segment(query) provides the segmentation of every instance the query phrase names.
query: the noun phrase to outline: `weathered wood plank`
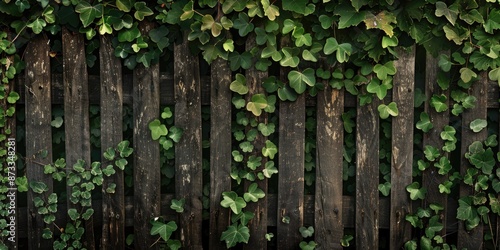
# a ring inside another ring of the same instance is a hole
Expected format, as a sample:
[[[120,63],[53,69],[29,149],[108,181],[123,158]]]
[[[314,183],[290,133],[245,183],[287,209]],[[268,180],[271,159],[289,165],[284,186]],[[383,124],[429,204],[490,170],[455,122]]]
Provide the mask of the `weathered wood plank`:
[[[175,147],[176,155],[176,195],[178,199],[185,199],[184,213],[179,218],[179,229],[182,246],[187,249],[202,249],[202,149],[201,118],[201,98],[199,64],[198,58],[190,53],[188,44],[187,35],[185,33],[185,40],[180,44],[175,45],[174,50],[174,70],[175,114],[175,125],[184,130],[183,136],[180,142]]]
[[[299,245],[302,238],[299,232],[299,228],[303,225],[304,199],[304,173],[305,151],[305,95],[300,95],[295,102],[283,101],[279,101],[279,128],[278,165],[279,170],[278,179],[278,184],[277,225],[277,241],[278,249],[295,249]],[[280,80],[287,83],[288,78],[289,68],[281,68],[280,73]],[[289,36],[284,36],[281,41],[281,47],[287,47],[291,42]]]
[[[31,142],[26,144],[26,174],[29,182],[41,181],[47,184],[49,188],[49,193],[53,191],[52,179],[49,175],[45,175],[42,164],[48,164],[52,163],[52,151],[51,112],[51,83],[50,62],[48,40],[45,36],[38,36],[29,43],[26,52],[25,86],[26,88],[25,119],[26,141]],[[52,248],[52,240],[45,240],[41,238],[42,230],[46,227],[52,229],[52,226],[46,226],[43,220],[43,216],[39,215],[32,201],[36,194],[30,190],[28,192],[28,219],[28,244],[30,249],[45,249]],[[46,149],[47,155],[45,158],[41,157],[41,153]]]
[[[253,182],[245,181],[245,191],[251,183],[257,183],[258,187],[263,190],[266,196],[258,200],[258,202],[249,202],[244,210],[254,213],[254,218],[248,222],[248,226],[250,233],[250,239],[248,243],[243,245],[243,249],[259,249],[263,250],[267,249],[267,241],[263,240],[267,232],[267,194],[268,186],[267,179],[261,180],[257,180]],[[267,77],[267,72],[258,71],[253,67],[246,71],[246,79],[249,90],[248,94],[246,96],[247,102],[251,101],[251,97],[255,94],[264,94],[266,93],[261,84]],[[268,138],[259,133],[253,142],[254,150],[251,154],[256,157],[262,157],[261,149],[265,146],[266,139]],[[250,112],[247,112],[249,119],[255,118],[258,123],[268,124],[268,116],[266,112],[263,112],[260,116],[256,117]],[[254,34],[246,39],[246,50],[249,51],[256,46],[255,36]],[[260,167],[255,170],[259,172],[263,169],[267,161],[264,156]]]
[[[340,244],[341,240],[344,235],[344,225],[342,221],[343,211],[342,207],[343,183],[342,175],[343,169],[343,154],[344,130],[342,118],[342,114],[344,109],[344,91],[331,88],[326,82],[325,84],[325,90],[317,95],[317,143],[316,148],[317,152],[316,159],[315,218],[314,229],[315,227],[315,240],[319,249],[340,249],[344,248]]]
[[[63,29],[62,37],[63,57],[63,72],[65,123],[65,139],[66,161],[68,168],[68,172],[72,171],[72,166],[79,160],[83,160],[89,167],[91,162],[90,155],[90,137],[89,114],[88,77],[87,69],[84,38],[82,34],[74,34],[66,29]],[[88,249],[95,249],[93,225],[93,215],[85,222],[85,235],[84,246]],[[72,187],[68,186],[67,191],[68,197],[72,192]],[[71,203],[68,198],[68,207],[73,207]],[[77,210],[81,207],[76,206]]]
[[[209,242],[209,249],[225,249],[225,243],[219,240],[222,234],[230,224],[230,210],[225,208],[221,207],[220,202],[222,199],[222,192],[231,191],[231,179],[230,177],[232,157],[231,152],[231,143],[227,143],[232,140],[231,129],[231,93],[229,86],[231,79],[231,72],[226,61],[219,58],[212,63],[211,68],[212,85],[211,86],[211,110],[210,147],[210,180],[211,184],[210,195],[210,219]]]
[[[378,249],[379,241],[379,199],[378,195],[379,171],[379,114],[377,108],[380,102],[376,97],[371,104],[360,106],[358,101],[356,128],[356,160],[357,164],[356,173],[356,218],[355,222],[356,234],[355,240],[358,249]]]
[[[100,90],[101,102],[100,106],[101,132],[101,153],[103,154],[110,147],[114,147],[122,141],[123,135],[122,121],[123,117],[122,78],[121,61],[115,56],[111,37],[107,36],[100,36],[100,47],[99,51],[101,88]],[[113,176],[105,178],[102,188],[103,200],[102,204],[103,208],[102,216],[103,216],[101,245],[101,249],[125,249],[125,230],[124,191],[124,179],[122,171],[117,171]],[[115,193],[109,194],[105,190],[109,183],[116,183]]]
[[[465,153],[468,152],[468,147],[475,141],[484,141],[487,137],[487,130],[484,129],[477,133],[473,132],[469,127],[470,123],[476,119],[487,119],[487,110],[486,106],[487,102],[487,92],[488,76],[486,71],[479,74],[479,80],[470,87],[467,94],[475,96],[477,100],[474,108],[466,109],[462,115],[462,131],[460,172],[463,177],[466,173],[468,168],[473,167],[465,157]],[[483,242],[483,228],[482,224],[469,231],[466,230],[464,222],[459,221],[458,240],[457,246],[460,250],[464,248],[471,249],[481,249]],[[462,182],[461,181],[459,196],[463,197],[474,194],[474,188]]]
[[[133,111],[134,129],[133,135],[134,153],[133,153],[134,165],[134,246],[140,249],[148,249],[152,246],[156,239],[150,235],[150,220],[160,215],[160,194],[161,190],[160,159],[160,150],[158,142],[152,140],[149,127],[149,123],[159,116],[160,105],[159,64],[154,64],[147,68],[143,65],[139,65],[134,69],[133,76]],[[146,33],[152,28],[153,24],[145,22],[140,25],[141,33]],[[155,245],[152,247],[159,247]]]
[[[443,183],[448,179],[448,175],[440,175],[435,167],[430,167],[423,172],[422,179],[422,186],[428,191],[423,202],[424,207],[427,207],[431,204],[440,204],[445,209],[439,212],[440,219],[442,217],[443,229],[440,234],[445,235],[447,226],[446,221],[448,195],[439,193],[439,184]],[[438,112],[431,106],[428,100],[424,105],[424,110],[429,116],[430,121],[433,125],[433,128],[423,135],[423,145],[429,145],[441,149],[444,145],[444,143],[440,136],[440,134],[449,123],[449,111]],[[446,104],[449,105],[449,90],[442,90],[439,86],[437,82],[439,66],[438,65],[438,58],[433,57],[431,54],[426,54],[426,66],[425,93],[428,98],[432,97],[433,94],[439,95],[443,95],[447,97]],[[448,156],[448,152],[442,152],[444,156]]]
[[[414,46],[406,50],[402,48],[398,48],[399,59],[395,63],[397,72],[393,79],[393,101],[397,104],[399,112],[398,116],[392,118],[392,143],[391,166],[391,208],[390,249],[394,250],[403,248],[405,242],[411,239],[411,224],[405,218],[411,211],[411,201],[405,187],[411,184],[412,180],[413,162],[413,138],[414,132],[413,128],[414,114],[415,55],[415,48]]]
[[[278,249],[295,249],[299,244],[302,239],[298,229],[303,226],[304,192],[304,159],[305,155],[304,151],[305,133],[305,103],[304,95],[300,95],[295,102],[280,102],[279,113],[279,129],[280,133],[279,140],[279,149],[278,200],[278,218],[277,229]],[[284,223],[281,219],[286,217],[289,218],[289,223]]]

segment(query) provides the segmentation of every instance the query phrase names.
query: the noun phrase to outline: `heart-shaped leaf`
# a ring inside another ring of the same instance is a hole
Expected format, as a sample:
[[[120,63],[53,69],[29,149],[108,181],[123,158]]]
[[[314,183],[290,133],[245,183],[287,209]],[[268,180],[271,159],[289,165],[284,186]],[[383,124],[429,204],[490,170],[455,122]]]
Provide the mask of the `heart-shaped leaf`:
[[[249,89],[247,85],[246,84],[246,79],[244,75],[239,73],[237,73],[235,77],[235,79],[230,85],[230,89],[234,92],[239,93],[237,94],[243,95],[247,94]]]
[[[168,134],[168,130],[164,124],[161,124],[160,120],[156,119],[149,123],[149,128],[151,131],[151,135],[153,140],[157,140],[162,136],[164,136]]]

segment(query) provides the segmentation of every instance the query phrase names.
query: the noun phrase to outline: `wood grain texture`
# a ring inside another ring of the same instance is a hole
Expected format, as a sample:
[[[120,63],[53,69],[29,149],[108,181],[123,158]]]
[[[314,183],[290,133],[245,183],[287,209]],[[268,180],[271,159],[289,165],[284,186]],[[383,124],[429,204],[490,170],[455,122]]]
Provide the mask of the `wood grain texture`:
[[[395,66],[398,70],[393,79],[393,101],[397,104],[399,112],[398,116],[392,118],[392,143],[391,166],[391,208],[390,249],[394,250],[403,248],[405,242],[411,240],[411,224],[405,219],[407,215],[411,213],[411,201],[405,188],[412,183],[413,160],[414,110],[415,58],[415,46],[405,49],[397,49],[400,58],[395,62]]]
[[[161,185],[160,162],[160,148],[158,142],[152,140],[149,124],[152,121],[159,118],[160,103],[159,64],[153,64],[149,68],[139,65],[134,69],[133,76],[134,87],[133,94],[133,137],[134,153],[133,153],[134,165],[134,246],[140,249],[149,249],[157,239],[149,234],[151,227],[150,220],[160,215],[160,189]],[[152,24],[145,22],[140,28],[142,34],[146,33],[152,28]],[[158,248],[158,244],[152,247]]]
[[[176,195],[178,199],[185,199],[184,213],[179,217],[179,225],[180,239],[183,247],[187,249],[202,249],[202,191],[203,187],[202,180],[202,150],[201,119],[201,88],[198,58],[191,54],[188,44],[187,37],[185,33],[185,40],[180,44],[174,45],[174,70],[175,114],[175,125],[184,130],[181,141],[177,144],[175,149],[176,155]]]
[[[343,181],[342,177],[343,167],[343,152],[344,130],[342,118],[344,99],[343,90],[332,89],[328,85],[323,92],[318,93],[317,100],[317,144],[316,169],[315,218],[314,229],[315,227],[315,240],[318,245],[318,249],[340,249],[344,248],[340,244],[341,240],[344,235],[344,225],[342,220],[343,212],[342,210],[343,202],[342,196],[343,192]]]
[[[220,238],[222,234],[230,224],[230,217],[231,213],[230,209],[224,208],[219,204],[222,199],[222,192],[231,191],[231,180],[230,176],[232,159],[231,150],[231,143],[227,143],[232,140],[231,127],[231,94],[229,87],[231,80],[231,72],[226,61],[219,58],[212,63],[211,68],[212,86],[211,93],[211,107],[210,148],[210,181],[211,185],[210,198],[210,214],[209,249],[225,249],[226,245]]]
[[[378,195],[379,171],[379,114],[377,108],[380,102],[375,97],[371,104],[363,106],[358,106],[357,110],[356,133],[356,160],[357,164],[356,173],[356,217],[355,221],[356,235],[355,237],[357,249],[378,249],[379,241],[379,199]]]
[[[84,38],[82,34],[75,34],[63,28],[62,38],[63,54],[63,74],[64,96],[64,115],[65,137],[66,161],[68,167],[68,172],[72,171],[72,166],[79,160],[83,160],[88,168],[91,162],[90,155],[90,136],[89,113],[89,103],[88,80]],[[85,240],[83,240],[84,246],[88,249],[95,249],[94,233],[93,228],[93,215],[85,223]],[[68,186],[67,191],[68,197],[72,192],[72,187]],[[73,207],[73,204],[68,200],[68,207]],[[78,205],[74,207],[79,210],[81,206]]]
[[[52,153],[51,102],[51,80],[49,50],[48,39],[43,36],[38,36],[29,43],[26,50],[26,61],[25,78],[26,96],[25,111],[26,141],[31,142],[26,144],[26,174],[29,182],[43,182],[47,184],[49,188],[48,192],[52,192],[53,188],[53,184],[52,179],[49,175],[45,175],[41,164],[48,164],[52,163]],[[29,189],[28,194],[28,206],[27,210],[28,222],[28,245],[30,249],[44,249],[51,248],[53,240],[45,240],[41,238],[42,231],[46,226],[43,220],[43,216],[39,215],[37,209],[32,201],[37,195]],[[46,158],[41,156],[41,152],[46,150],[47,154]],[[52,226],[47,226],[52,229]]]
[[[100,36],[100,46],[99,51],[101,90],[100,88],[101,101],[100,105],[101,133],[101,154],[111,147],[115,148],[123,140],[123,110],[122,106],[123,102],[122,79],[121,61],[114,54],[111,37],[107,36]],[[100,249],[125,249],[125,216],[124,191],[125,187],[124,180],[123,171],[117,171],[114,175],[109,177],[105,177],[102,187],[103,200],[102,204],[103,208],[103,217],[101,243]],[[105,190],[109,183],[116,183],[115,193],[111,194],[107,193]]]

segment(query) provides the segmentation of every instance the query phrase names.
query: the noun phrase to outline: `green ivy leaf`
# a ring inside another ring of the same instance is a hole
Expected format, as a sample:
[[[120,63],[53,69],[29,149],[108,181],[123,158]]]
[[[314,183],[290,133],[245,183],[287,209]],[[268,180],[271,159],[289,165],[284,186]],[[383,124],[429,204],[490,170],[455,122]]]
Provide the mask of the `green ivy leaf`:
[[[488,74],[489,78],[494,81],[498,81],[497,82],[500,87],[500,67],[498,67],[496,68],[491,70]]]
[[[384,183],[382,185],[382,183],[378,185],[378,189],[382,194],[382,195],[386,196],[390,195],[391,184],[390,182],[386,182]]]
[[[157,218],[157,220],[153,220],[151,221],[152,227],[150,231],[150,235],[154,236],[155,235],[159,235],[164,241],[168,241],[170,238],[173,232],[177,230],[177,225],[174,221],[170,221],[167,223],[165,223]]]
[[[73,208],[70,209],[69,208],[67,212],[71,220],[75,221],[79,219],[80,218],[80,214],[78,213],[77,209]]]
[[[436,160],[439,156],[440,154],[438,149],[430,145],[426,145],[424,149],[424,153],[427,160],[432,161]]]
[[[491,174],[493,169],[495,165],[495,161],[493,152],[491,148],[489,148],[481,152],[474,153],[467,156],[466,156],[471,164],[482,171],[483,173],[488,175]]]
[[[271,178],[272,175],[278,173],[278,169],[275,166],[273,161],[268,161],[267,163],[266,161],[265,167],[262,171],[262,172],[266,178]]]
[[[263,94],[256,94],[252,96],[251,101],[248,102],[246,106],[246,108],[247,110],[252,112],[255,116],[260,116],[262,112],[262,109],[266,108],[268,104],[267,103],[267,99],[265,95]]]
[[[442,112],[447,110],[448,108],[447,101],[447,97],[444,95],[435,95],[435,94],[431,97],[430,106],[431,106],[435,108],[436,112]]]
[[[254,30],[254,24],[249,21],[249,18],[247,14],[243,12],[240,12],[238,15],[238,19],[235,20],[234,23],[233,27],[237,29],[240,36],[243,37],[247,36],[248,34]]]
[[[170,208],[177,212],[178,213],[182,213],[184,211],[185,199],[183,198],[179,200],[173,199],[172,199]]]
[[[20,192],[27,192],[28,190],[29,184],[28,186],[28,181],[26,176],[18,177],[16,177],[15,182],[15,183],[17,187],[17,191]]]
[[[472,79],[477,78],[477,74],[473,71],[470,69],[466,67],[464,67],[460,69],[460,74],[461,80],[465,82],[466,83],[470,82]]]
[[[313,241],[307,242],[303,241],[301,242],[300,242],[299,246],[301,250],[312,250],[316,249],[317,243]]]
[[[455,136],[456,132],[455,128],[451,126],[447,125],[443,128],[443,130],[440,134],[441,139],[449,141],[451,141],[455,142],[457,140]]]
[[[427,191],[425,188],[420,188],[420,184],[417,182],[413,182],[413,183],[407,186],[406,189],[410,194],[410,198],[413,200],[421,199],[423,200]]]
[[[416,128],[420,129],[421,130],[426,133],[431,129],[433,128],[433,124],[431,122],[427,113],[423,112],[421,113],[420,114],[420,119],[416,124]]]
[[[184,21],[192,18],[195,12],[193,6],[193,1],[189,1],[182,9],[182,13],[179,18],[180,18],[181,21]]]
[[[454,26],[459,13],[458,6],[458,5],[453,4],[448,7],[447,4],[441,1],[437,1],[436,3],[436,7],[435,14],[437,17],[445,16],[448,21]]]
[[[249,89],[247,85],[246,84],[246,79],[244,75],[239,73],[237,73],[235,77],[235,79],[230,85],[230,89],[234,92],[239,93],[237,94],[243,95],[247,94]]]
[[[222,233],[221,237],[221,241],[225,241],[226,242],[226,246],[228,249],[235,246],[239,243],[248,243],[250,236],[248,227],[245,226],[241,224],[232,224],[234,225],[229,226],[227,230]]]
[[[476,119],[470,123],[470,128],[473,132],[477,133],[481,131],[483,129],[487,127],[487,121],[483,119]]]
[[[244,199],[240,197],[233,191],[228,191],[230,192],[224,192],[222,193],[223,199],[220,203],[222,207],[226,208],[230,208],[233,212],[235,214],[240,214],[242,209],[246,207],[246,203]]]
[[[390,81],[385,81],[381,82],[379,79],[375,78],[373,78],[367,86],[367,92],[371,93],[376,94],[379,99],[379,100],[383,100],[387,94],[387,90],[392,87],[393,86],[385,82],[389,82]]]
[[[45,183],[41,182],[33,181],[35,182],[30,182],[29,185],[32,191],[36,193],[41,194],[47,191],[48,191],[48,187]]]
[[[248,202],[253,201],[251,202],[256,202],[260,199],[266,196],[263,190],[259,188],[258,187],[257,183],[253,183],[248,187],[248,191],[243,195],[245,201]]]
[[[308,228],[304,227],[300,227],[299,229],[299,233],[300,232],[303,238],[305,238],[312,237],[314,233],[314,228],[311,226],[307,227]]]
[[[136,10],[135,14],[134,12],[134,16],[137,20],[141,21],[144,20],[144,17],[153,15],[154,13],[148,6],[147,8],[146,2],[137,2],[133,5]]]
[[[232,223],[236,223],[236,222],[240,221],[242,225],[247,225],[249,221],[255,217],[254,213],[247,211],[234,216],[231,216],[231,221]]]
[[[164,124],[161,124],[160,120],[156,119],[149,123],[149,128],[151,131],[151,135],[153,140],[157,140],[162,136],[164,136],[168,134],[168,130]]]
[[[376,64],[373,68],[373,72],[375,72],[380,80],[386,80],[388,77],[388,75],[392,75],[396,74],[396,70],[397,71],[394,65],[394,61],[390,61],[386,63],[382,65],[383,64]]]
[[[265,145],[266,146],[262,148],[262,152],[263,156],[268,157],[271,159],[274,159],[275,154],[278,152],[278,148],[277,147],[272,141],[268,140],[266,140]]]
[[[272,123],[267,124],[261,123],[260,122],[257,128],[262,134],[263,135],[267,137],[268,136],[275,132],[275,125],[276,124]]]
[[[387,105],[383,104],[380,104],[378,107],[380,118],[385,119],[389,117],[390,116],[394,116],[392,117],[398,116],[399,110],[398,112],[397,104],[394,102],[392,102]]]
[[[94,6],[93,6],[89,3],[85,1],[80,1],[76,7],[75,8],[75,12],[79,13],[80,20],[82,21],[83,27],[86,27],[93,23],[95,19],[102,16],[103,12],[103,5],[99,3]]]
[[[132,8],[133,4],[133,0],[116,0],[116,5],[119,10],[126,12],[130,12]]]
[[[308,86],[313,87],[316,83],[315,73],[313,69],[312,68],[308,68],[303,71],[304,72],[298,72],[300,71],[293,70],[288,73],[288,78],[290,82],[290,86],[299,94],[301,94],[306,90],[306,86]]]
[[[335,10],[335,14],[339,16],[340,16],[338,24],[338,28],[340,29],[344,29],[351,26],[356,26],[360,24],[361,22],[365,20],[365,17],[367,13],[367,11],[360,11],[353,8],[351,4],[345,3],[347,4],[340,4]]]
[[[323,50],[326,55],[333,54],[331,53],[336,52],[336,58],[338,62],[342,63],[347,61],[353,50],[351,44],[347,43],[338,44],[337,40],[336,39],[331,37],[327,39],[325,44]]]
[[[56,118],[55,116],[55,119],[51,121],[51,126],[55,128],[59,128],[63,125],[64,121],[62,117],[61,116],[57,116]]]

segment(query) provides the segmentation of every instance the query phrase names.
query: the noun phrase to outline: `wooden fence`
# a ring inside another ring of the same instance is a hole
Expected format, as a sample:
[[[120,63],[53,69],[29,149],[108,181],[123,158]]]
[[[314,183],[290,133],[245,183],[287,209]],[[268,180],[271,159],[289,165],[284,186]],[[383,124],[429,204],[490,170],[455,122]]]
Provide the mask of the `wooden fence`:
[[[48,40],[42,35],[31,41],[25,54],[26,66],[24,81],[18,83],[25,107],[26,157],[35,155],[42,150],[48,150],[48,158],[37,163],[26,161],[26,172],[29,179],[47,182],[52,191],[52,179],[45,174],[38,164],[48,164],[53,156],[51,130],[51,105],[64,104],[66,161],[70,167],[79,158],[90,163],[89,103],[99,104],[101,112],[101,146],[103,150],[122,141],[122,104],[133,106],[134,194],[131,198],[124,195],[123,172],[105,181],[118,183],[115,195],[103,195],[102,201],[93,201],[94,213],[93,223],[86,223],[86,233],[98,227],[103,235],[86,234],[87,247],[103,249],[126,249],[125,228],[132,225],[134,229],[134,248],[148,249],[157,238],[150,235],[150,218],[162,215],[176,220],[179,226],[175,238],[181,240],[183,249],[224,249],[225,245],[219,238],[230,223],[230,210],[220,206],[222,192],[231,190],[231,146],[232,94],[228,87],[231,81],[231,72],[224,61],[217,60],[211,64],[210,79],[200,76],[198,58],[190,54],[187,42],[174,46],[174,76],[161,74],[158,64],[147,68],[140,66],[134,70],[132,77],[123,75],[120,61],[114,57],[110,39],[102,36],[99,54],[100,76],[88,76],[85,62],[84,37],[64,30],[62,35],[63,71],[62,77],[51,74]],[[386,238],[391,249],[400,249],[412,236],[412,227],[404,218],[412,209],[412,203],[405,188],[412,183],[412,166],[414,158],[414,126],[415,48],[409,51],[399,50],[400,56],[390,99],[398,104],[399,116],[392,118],[391,193],[389,197],[381,197],[378,190],[379,178],[379,136],[379,115],[377,109],[379,103],[376,99],[369,105],[359,106],[355,98],[342,90],[327,88],[314,98],[299,97],[296,102],[279,102],[279,155],[278,194],[268,193],[268,182],[258,181],[259,187],[267,193],[265,198],[247,208],[256,215],[249,225],[251,238],[243,249],[264,249],[268,247],[264,236],[269,227],[275,227],[277,249],[297,249],[302,239],[298,229],[304,225],[315,227],[314,239],[318,249],[342,249],[340,243],[346,229],[354,228],[356,249],[378,249],[380,238]],[[175,105],[175,125],[184,129],[183,139],[176,145],[175,172],[175,194],[160,194],[160,149],[158,143],[151,139],[148,123],[159,116],[160,105]],[[481,226],[469,233],[456,219],[456,202],[437,192],[429,192],[424,202],[446,204],[441,216],[447,224],[442,234],[458,232],[458,241],[448,243],[471,249],[480,249],[483,241],[483,231]],[[343,196],[343,164],[344,130],[342,117],[345,108],[356,108],[356,156],[355,197]],[[304,195],[305,108],[309,104],[317,106],[317,141],[315,195]],[[19,208],[19,239],[27,238],[29,249],[50,249],[53,241],[40,238],[44,224],[33,203],[27,201],[27,207]],[[202,212],[202,105],[209,105],[211,113],[210,140],[210,203],[209,224],[203,223]],[[483,73],[479,84],[474,84],[470,93],[477,97],[477,107],[465,111],[461,118],[464,125],[475,119],[486,119],[487,108],[498,108],[498,90]],[[433,129],[424,135],[423,143],[442,147],[439,133],[449,122],[449,112],[438,113],[425,102],[425,109],[434,125]],[[437,84],[437,60],[427,55],[425,73],[425,94],[430,97],[434,93],[449,96],[449,91],[442,91]],[[260,84],[268,73],[247,69],[246,76],[251,93],[263,93]],[[446,178],[429,169],[423,174],[423,186],[435,191],[439,183]],[[475,140],[486,139],[486,132],[475,133],[463,128],[461,155],[468,151],[466,146]],[[172,198],[185,198],[186,202],[183,213],[178,215],[169,210],[169,205]],[[468,161],[462,157],[460,166],[463,172],[469,167]],[[464,185],[459,192],[465,195],[472,190]],[[60,205],[60,212],[73,204]],[[289,224],[282,221],[284,216],[290,217]],[[65,221],[63,212],[56,220]],[[266,122],[266,115],[258,118],[262,122]],[[208,230],[208,237],[203,237],[203,230]],[[245,46],[253,46],[251,38]],[[286,72],[281,72],[281,77],[286,79]],[[259,139],[254,143],[262,145],[263,141]],[[28,191],[28,201],[34,196]]]

